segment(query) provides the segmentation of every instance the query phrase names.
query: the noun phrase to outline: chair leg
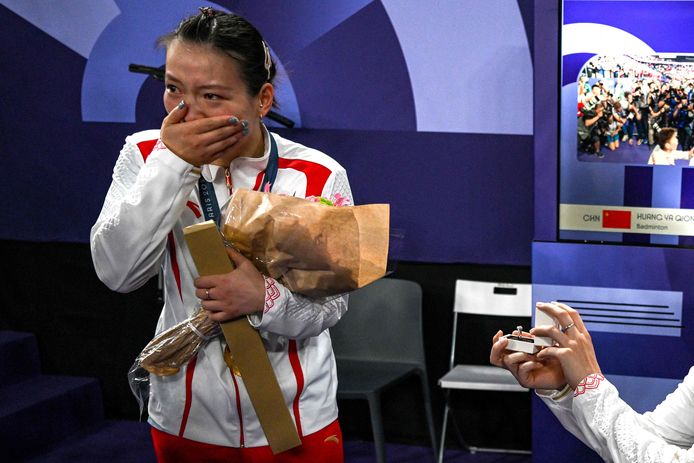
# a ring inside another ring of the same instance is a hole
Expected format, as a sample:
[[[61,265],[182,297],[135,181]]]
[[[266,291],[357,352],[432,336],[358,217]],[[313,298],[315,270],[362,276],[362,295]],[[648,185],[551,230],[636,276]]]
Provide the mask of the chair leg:
[[[368,397],[369,408],[376,455],[376,459],[377,463],[386,463],[385,452],[385,445],[384,432],[382,423],[380,395],[377,393],[370,393]]]
[[[476,448],[469,446],[463,437],[455,415],[454,411],[450,405],[451,395],[451,390],[446,390],[444,395],[446,407],[445,412],[446,419],[449,413],[451,414],[451,418],[453,426],[459,445],[465,450],[471,453],[476,453]]]
[[[436,460],[437,454],[437,441],[436,437],[435,428],[431,403],[430,393],[428,385],[427,378],[425,373],[420,371],[419,375],[422,384],[422,388],[424,399],[424,403],[427,420],[428,428],[430,436],[434,457]]]
[[[449,409],[448,403],[446,403],[444,410],[444,415],[443,419],[441,439],[438,456],[437,462],[442,463],[444,455],[445,449],[445,445],[447,426],[448,417]]]
[[[463,437],[460,427],[454,413],[452,413],[451,416],[452,421],[454,430],[455,430],[456,436],[461,447],[467,451],[472,454],[476,453],[477,449],[476,447],[469,446]]]

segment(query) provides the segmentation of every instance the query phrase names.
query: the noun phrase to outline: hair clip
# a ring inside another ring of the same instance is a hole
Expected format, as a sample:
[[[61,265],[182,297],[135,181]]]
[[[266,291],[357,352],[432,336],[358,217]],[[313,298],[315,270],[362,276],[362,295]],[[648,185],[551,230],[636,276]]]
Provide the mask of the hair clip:
[[[272,61],[268,46],[267,45],[264,40],[261,40],[262,45],[264,50],[264,66],[267,72],[267,81],[270,82]]]
[[[200,7],[199,10],[204,16],[208,18],[212,18],[216,15],[216,11],[211,7]]]

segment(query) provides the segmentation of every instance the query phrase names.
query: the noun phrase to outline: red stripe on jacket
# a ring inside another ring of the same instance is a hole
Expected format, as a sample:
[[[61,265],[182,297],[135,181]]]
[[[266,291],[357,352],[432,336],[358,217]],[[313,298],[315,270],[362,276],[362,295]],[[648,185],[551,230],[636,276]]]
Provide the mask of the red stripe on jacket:
[[[181,286],[181,279],[179,266],[177,260],[176,253],[174,236],[172,230],[168,235],[167,240],[169,255],[170,255],[172,271],[174,275],[176,282],[180,298],[183,301]]]
[[[195,355],[189,362],[187,367],[186,374],[186,382],[185,391],[186,395],[185,400],[185,404],[181,423],[179,431],[179,437],[183,437],[190,412],[190,410],[192,403],[192,384],[197,358]]]
[[[202,214],[199,205],[189,200],[186,204],[192,211],[194,214],[196,218],[200,218]]]
[[[304,378],[297,350],[297,345],[296,340],[289,340],[288,350],[289,358],[296,380],[296,394],[293,401],[293,409],[297,431],[300,437],[303,437],[300,416],[300,411],[299,407],[300,397],[304,387]]]
[[[243,419],[241,403],[238,384],[233,371],[229,368],[230,373],[233,381],[235,392],[236,399],[235,399],[237,411],[239,418],[240,440],[240,447],[244,447],[245,443]]]
[[[326,183],[332,172],[330,169],[320,164],[306,160],[279,158],[278,164],[278,168],[283,169],[293,169],[303,173],[305,175],[307,184],[305,196],[321,196]],[[258,175],[253,189],[258,191],[266,171],[261,171]]]
[[[158,140],[159,139],[149,140],[143,141],[137,144],[137,146],[140,151],[144,161],[146,161],[147,157],[151,154]]]

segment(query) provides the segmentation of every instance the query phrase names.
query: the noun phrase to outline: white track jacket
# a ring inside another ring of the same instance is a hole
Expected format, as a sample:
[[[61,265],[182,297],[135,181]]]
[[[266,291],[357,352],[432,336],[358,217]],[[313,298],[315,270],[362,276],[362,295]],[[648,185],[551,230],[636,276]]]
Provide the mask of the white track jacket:
[[[197,187],[200,174],[213,183],[223,218],[230,197],[223,168],[215,166],[195,168],[158,143],[159,130],[148,130],[128,136],[114,168],[112,181],[99,217],[91,231],[91,252],[97,275],[112,291],[127,292],[136,289],[163,270],[165,302],[156,329],[157,334],[193,315],[199,304],[193,283],[197,273],[183,237],[183,227],[204,221]],[[312,434],[337,419],[335,363],[328,328],[336,323],[347,309],[347,296],[315,301],[292,292],[269,278],[264,315],[251,317],[263,340],[288,408],[294,419],[300,435]],[[251,447],[268,445],[240,376],[231,373],[223,358],[223,339],[212,340],[179,374],[166,377],[150,376],[149,422],[157,429],[192,440],[231,447]],[[230,166],[233,189],[258,189],[268,160],[270,135],[277,141],[279,154],[279,170],[271,192],[301,197],[318,196],[333,198],[336,193],[353,200],[345,170],[327,155],[266,131],[266,152],[262,158],[236,158]]]

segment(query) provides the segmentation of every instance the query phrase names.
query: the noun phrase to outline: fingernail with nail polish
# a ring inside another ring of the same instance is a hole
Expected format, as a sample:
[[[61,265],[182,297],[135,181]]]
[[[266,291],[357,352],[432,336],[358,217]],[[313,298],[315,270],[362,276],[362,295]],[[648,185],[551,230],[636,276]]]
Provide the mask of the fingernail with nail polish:
[[[244,136],[249,134],[249,124],[247,120],[243,120],[242,122],[241,120],[242,128],[242,133]]]
[[[233,116],[229,118],[228,121],[230,124],[235,125],[239,122],[238,118],[234,116]]]
[[[181,100],[177,106],[177,109],[182,109],[185,105],[185,104],[184,100]]]

